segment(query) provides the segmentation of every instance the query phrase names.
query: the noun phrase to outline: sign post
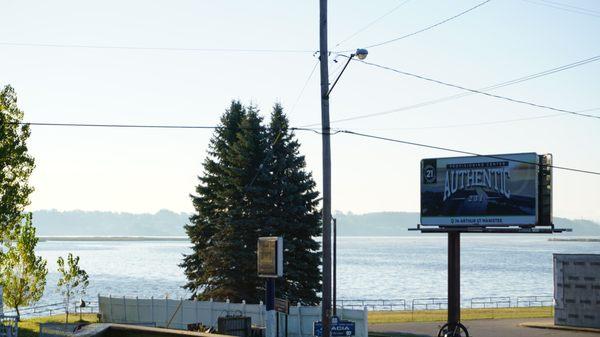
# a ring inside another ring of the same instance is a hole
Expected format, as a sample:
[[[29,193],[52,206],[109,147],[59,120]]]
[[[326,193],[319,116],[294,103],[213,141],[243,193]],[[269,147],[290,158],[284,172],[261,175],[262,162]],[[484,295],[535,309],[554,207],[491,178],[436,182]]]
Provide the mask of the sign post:
[[[266,288],[265,298],[266,312],[266,337],[277,337],[277,324],[275,306],[275,279],[283,276],[283,241],[282,237],[260,237],[258,240],[257,263],[258,276],[265,278]]]
[[[467,328],[460,323],[460,233],[557,233],[571,230],[555,228],[552,222],[552,156],[533,153],[518,153],[514,154],[422,159],[421,164],[421,222],[416,229],[424,233],[448,233],[448,312],[447,323],[438,331],[438,337],[469,337]]]

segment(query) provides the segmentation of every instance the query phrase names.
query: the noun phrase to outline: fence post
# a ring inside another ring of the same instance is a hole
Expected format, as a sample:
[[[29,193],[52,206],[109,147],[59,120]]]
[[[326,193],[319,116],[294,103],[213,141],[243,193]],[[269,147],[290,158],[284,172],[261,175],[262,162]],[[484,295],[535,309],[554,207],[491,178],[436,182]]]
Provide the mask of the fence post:
[[[183,298],[180,297],[181,314],[181,326],[183,330],[184,325],[185,327],[184,320],[184,312],[185,308],[184,305]]]
[[[242,315],[245,316],[246,316],[246,301],[244,300],[242,300]]]
[[[196,313],[195,318],[195,322],[193,323],[199,323],[198,301],[197,297],[193,300],[195,300],[195,311]]]
[[[126,300],[124,295],[123,297],[124,313],[124,322],[127,322],[127,316],[126,309],[127,311],[126,306]]]
[[[168,298],[165,294],[165,318],[164,325],[162,326],[166,327],[168,323],[168,315],[169,317],[168,312]]]
[[[303,336],[302,331],[302,321],[301,308],[301,304],[299,303],[297,303],[298,315],[298,329],[299,337],[301,337]],[[262,305],[262,302],[261,303]]]
[[[109,307],[110,317],[110,321],[114,321],[113,314],[112,301],[112,297],[110,293],[109,296]]]
[[[136,296],[136,300],[137,314],[137,320],[139,324],[141,322],[140,315],[139,300],[138,296]]]
[[[363,320],[364,324],[363,329],[364,337],[368,337],[369,336],[368,331],[368,310],[366,306],[365,306],[363,310]]]
[[[152,321],[155,325],[156,324],[154,316],[154,300],[152,295],[151,300],[151,323]]]
[[[215,323],[214,325],[213,310],[213,298],[210,298],[210,307],[209,305],[210,313],[210,323],[211,327],[214,327]]]

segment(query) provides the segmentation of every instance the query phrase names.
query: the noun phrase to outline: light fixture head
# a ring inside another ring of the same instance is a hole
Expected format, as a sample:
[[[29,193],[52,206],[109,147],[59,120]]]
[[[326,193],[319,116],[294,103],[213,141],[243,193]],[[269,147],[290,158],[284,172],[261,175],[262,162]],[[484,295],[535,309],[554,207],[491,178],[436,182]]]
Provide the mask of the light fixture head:
[[[357,49],[355,54],[356,56],[359,60],[363,60],[367,57],[368,53],[369,52],[365,49],[360,48],[358,49]]]

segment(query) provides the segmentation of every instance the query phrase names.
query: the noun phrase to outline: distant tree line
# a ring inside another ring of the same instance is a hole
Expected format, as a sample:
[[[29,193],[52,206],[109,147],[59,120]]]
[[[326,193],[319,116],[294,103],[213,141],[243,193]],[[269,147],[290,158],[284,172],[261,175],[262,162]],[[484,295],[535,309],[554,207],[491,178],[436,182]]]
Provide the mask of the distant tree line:
[[[222,117],[209,145],[208,155],[203,164],[203,169],[195,194],[191,196],[195,211],[185,229],[193,245],[193,252],[185,256],[182,265],[188,280],[184,287],[192,292],[192,298],[239,301],[245,300],[249,303],[256,303],[264,298],[264,281],[257,276],[256,250],[258,236],[282,236],[284,240],[284,276],[277,285],[277,296],[286,298],[293,303],[316,304],[320,301],[318,294],[321,290],[321,273],[319,267],[321,261],[320,244],[313,239],[321,234],[321,224],[316,185],[310,173],[306,171],[305,159],[299,152],[299,145],[280,104],[274,104],[269,123],[266,127],[255,106],[244,106],[238,101],[233,101]]]

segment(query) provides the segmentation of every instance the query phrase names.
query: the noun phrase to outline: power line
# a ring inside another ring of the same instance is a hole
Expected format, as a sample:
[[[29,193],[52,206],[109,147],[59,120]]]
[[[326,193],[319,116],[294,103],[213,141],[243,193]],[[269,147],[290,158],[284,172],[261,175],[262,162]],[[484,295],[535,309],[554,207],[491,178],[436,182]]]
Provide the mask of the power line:
[[[377,18],[361,28],[354,32],[354,33],[343,39],[338,43],[334,46],[336,47],[352,39],[359,34],[368,29],[376,23],[383,19],[391,14],[410,1],[411,0],[406,0],[402,1],[397,5],[393,8]]]
[[[138,129],[218,129],[222,127],[220,126],[192,125],[180,125],[158,124],[127,124],[97,123],[71,123],[49,122],[5,122],[5,124],[11,124],[35,126],[64,127],[102,128],[121,128],[125,129],[129,128]],[[291,127],[288,129],[295,131],[310,131],[321,135],[321,131],[313,128],[305,127]],[[251,130],[255,128],[249,128],[239,127],[240,129]]]
[[[548,7],[556,9],[573,13],[591,16],[600,18],[600,12],[570,5],[560,3],[552,1],[546,1],[542,0],[538,1],[528,0],[523,0],[523,1],[534,4]]]
[[[221,126],[180,125],[134,124],[100,124],[78,123],[64,123],[42,122],[9,122],[8,124],[39,126],[68,127],[90,127],[113,128],[141,128],[164,129],[217,129]],[[407,141],[357,132],[349,130],[337,129],[329,132],[330,135],[335,135],[340,133],[344,133],[364,137],[422,147],[475,156],[485,157],[536,165],[540,164],[509,159],[491,155],[483,155],[473,152],[437,146]],[[550,166],[554,168],[588,174],[600,175],[600,172],[572,168],[560,166]],[[290,127],[290,131],[310,131],[318,134],[322,134],[320,130],[302,127]],[[280,139],[279,134],[273,143],[274,144]],[[252,128],[245,128],[241,127],[241,129],[254,129]]]
[[[363,47],[367,49],[377,47],[394,42],[410,37],[429,30],[448,22],[468,13],[486,4],[492,0],[487,0],[480,3],[475,6],[470,8],[455,15],[445,19],[441,21],[426,27],[411,33],[403,35],[399,37],[388,40],[378,43]],[[348,51],[342,51],[345,52],[350,52]]]
[[[531,117],[520,118],[500,120],[484,122],[473,123],[469,123],[446,125],[441,125],[427,126],[413,127],[391,128],[369,129],[361,129],[364,130],[390,131],[397,130],[416,130],[439,129],[455,128],[466,127],[481,126],[511,123],[515,122],[532,120],[543,119],[561,116],[566,115],[563,113],[557,113],[555,114],[551,114],[539,116]]]
[[[571,5],[563,3],[557,1],[545,0],[538,0],[547,3],[561,6],[578,10],[589,12],[597,14],[600,14],[600,11],[594,10],[576,6]]]
[[[319,64],[319,60],[317,60],[311,70],[297,98],[292,106],[293,107],[289,110],[291,115],[294,111],[302,96],[316,69]]]
[[[600,54],[586,59],[574,62],[533,74],[502,82],[493,85],[478,89],[478,91],[485,91],[492,90],[520,83],[566,70],[600,60]],[[397,112],[405,111],[430,105],[436,104],[463,97],[475,94],[474,92],[465,92],[457,94],[451,95],[406,106],[373,113],[358,115],[346,118],[331,121],[331,123],[337,123],[350,121],[385,115]],[[582,110],[577,112],[582,113],[592,110]],[[318,124],[311,124],[305,126],[313,126]]]
[[[534,103],[526,101],[489,93],[474,89],[466,88],[466,87],[454,84],[412,73],[377,64],[364,61],[358,61],[364,64],[393,72],[427,81],[434,83],[475,93],[520,104],[526,105],[538,108],[550,110],[585,117],[600,119],[600,116],[598,116],[557,108],[551,106]]]
[[[99,45],[77,44],[65,44],[43,43],[24,43],[0,42],[0,46],[25,47],[37,47],[60,48],[100,49],[117,50],[151,51],[163,51],[186,52],[212,52],[235,53],[314,53],[316,50],[288,49],[255,49],[233,48],[191,48],[169,47],[148,47],[126,46]]]
[[[426,144],[407,141],[385,137],[362,133],[352,131],[348,130],[342,130],[339,132],[362,137],[375,139],[398,143],[415,146],[462,154],[483,157],[520,163],[538,166],[549,166],[553,168],[563,170],[575,172],[596,175],[600,175],[600,172],[594,171],[585,170],[561,166],[551,165],[543,165],[536,163],[506,158],[500,156],[492,155],[483,155],[473,152]]]

